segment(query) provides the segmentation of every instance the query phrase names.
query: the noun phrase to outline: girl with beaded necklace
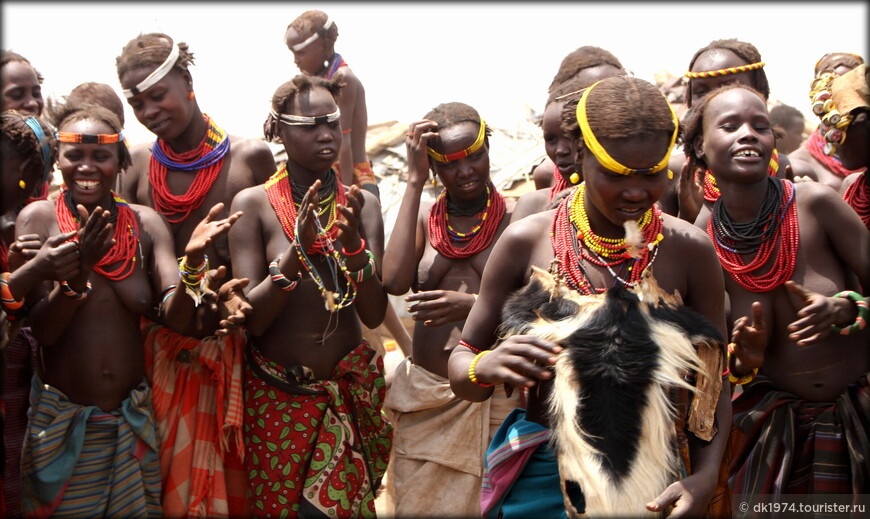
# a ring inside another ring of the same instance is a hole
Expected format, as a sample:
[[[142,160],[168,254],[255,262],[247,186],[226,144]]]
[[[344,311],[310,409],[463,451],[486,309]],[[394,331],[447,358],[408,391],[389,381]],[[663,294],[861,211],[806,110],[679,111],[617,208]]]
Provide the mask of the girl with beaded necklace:
[[[731,483],[734,494],[868,493],[867,451],[867,409],[857,402],[870,396],[870,352],[867,348],[867,302],[857,291],[870,285],[870,233],[851,209],[832,190],[816,182],[796,183],[770,177],[766,170],[775,143],[764,98],[745,84],[723,86],[703,99],[685,125],[684,149],[693,166],[705,167],[715,175],[722,195],[711,207],[703,207],[696,223],[713,241],[724,272],[732,327],[729,355],[730,380],[743,388],[735,400]],[[765,459],[764,466],[752,461]],[[861,457],[850,460],[850,452]]]
[[[633,285],[642,271],[654,263],[656,280],[665,292],[679,292],[685,304],[725,332],[722,273],[716,268],[714,249],[702,232],[683,221],[662,213],[654,205],[667,183],[666,164],[678,129],[675,116],[657,87],[635,77],[609,77],[587,88],[566,104],[562,122],[571,129],[578,146],[578,166],[582,168],[584,183],[563,200],[557,208],[532,215],[510,225],[499,240],[484,271],[479,297],[462,331],[462,343],[452,351],[448,366],[451,388],[459,397],[476,402],[490,398],[493,384],[508,384],[528,391],[527,409],[514,412],[501,428],[507,431],[548,431],[545,409],[552,379],[550,367],[563,347],[530,335],[514,335],[492,349],[501,320],[501,307],[508,295],[528,283],[531,265],[547,270],[555,260],[570,287],[584,294],[598,293],[615,284]],[[716,434],[709,443],[691,439],[692,472],[657,496],[645,496],[649,511],[662,511],[673,505],[673,515],[699,516],[709,506],[716,490],[727,434]],[[529,447],[533,449],[527,469],[536,471],[538,481],[548,477],[547,491],[537,493],[524,505],[522,497],[488,496],[484,517],[511,516],[563,517],[565,513],[555,458],[544,441]],[[624,221],[640,221],[646,247],[638,260],[626,258]],[[728,391],[722,391],[715,410],[718,429],[728,431],[730,412]],[[524,488],[519,482],[507,496],[521,496]],[[518,481],[530,481],[523,470]]]
[[[129,204],[112,191],[117,174],[129,165],[129,156],[117,116],[102,106],[70,102],[57,107],[53,115],[58,131],[58,162],[65,184],[56,200],[34,202],[23,209],[15,226],[21,234],[34,234],[44,243],[53,243],[59,236],[74,240],[71,249],[75,264],[41,271],[41,282],[26,297],[32,304],[28,319],[39,345],[38,369],[31,386],[31,406],[21,465],[24,515],[70,514],[78,516],[161,515],[157,425],[151,410],[151,388],[145,380],[145,363],[140,320],[144,314],[178,331],[193,317],[195,299],[187,294],[202,291],[203,269],[194,274],[177,268],[172,238],[165,220],[148,207]],[[184,248],[189,265],[203,264],[205,246],[235,223],[240,213],[221,220],[217,216],[223,207],[217,204],[197,226]],[[188,290],[177,290],[179,273]],[[109,488],[111,492],[94,491]]]
[[[336,100],[341,88],[336,82],[300,75],[280,86],[273,95],[270,114],[266,122],[267,138],[279,136],[289,158],[265,184],[245,189],[234,198],[233,209],[247,213],[230,235],[230,247],[236,273],[252,280],[245,291],[253,309],[245,324],[250,335],[245,376],[245,460],[253,515],[289,512],[291,516],[310,513],[339,517],[374,516],[374,497],[386,468],[393,429],[380,413],[385,391],[382,356],[362,338],[362,324],[372,329],[381,324],[388,302],[377,271],[383,252],[383,224],[379,205],[374,195],[355,186],[345,188],[332,168],[341,148],[340,112]]]
[[[509,222],[511,209],[490,180],[489,139],[490,129],[475,109],[461,102],[442,103],[409,127],[406,144],[410,174],[385,257],[384,282],[388,292],[399,296],[414,291],[405,298],[414,321],[412,354],[397,367],[386,405],[394,415],[397,448],[393,460],[394,499],[396,516],[478,516],[481,464],[486,443],[506,414],[518,404],[516,392],[511,398],[499,387],[494,398],[482,404],[463,401],[450,391],[447,376],[447,359],[460,337],[461,329],[479,291],[480,277],[497,239]],[[434,203],[421,203],[421,195],[431,173],[439,178],[444,187]],[[433,488],[432,480],[446,482]]]

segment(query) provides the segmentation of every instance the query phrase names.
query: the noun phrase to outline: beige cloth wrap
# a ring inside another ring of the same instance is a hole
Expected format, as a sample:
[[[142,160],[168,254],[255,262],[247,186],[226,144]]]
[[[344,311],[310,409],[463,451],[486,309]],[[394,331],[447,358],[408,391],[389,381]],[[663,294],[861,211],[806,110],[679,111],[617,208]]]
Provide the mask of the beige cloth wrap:
[[[509,413],[520,404],[518,389],[508,398],[502,385],[497,386],[491,399],[478,403],[466,401],[453,394],[448,380],[413,364],[409,357],[399,364],[394,381],[388,391],[384,407],[395,427],[390,481],[387,490],[395,507],[395,517],[480,517],[480,493],[485,453],[491,439],[498,427]]]
[[[847,114],[858,108],[870,108],[870,88],[868,88],[868,80],[867,76],[868,70],[866,64],[862,64],[842,76],[835,77],[831,86],[831,95],[838,111],[842,114]]]

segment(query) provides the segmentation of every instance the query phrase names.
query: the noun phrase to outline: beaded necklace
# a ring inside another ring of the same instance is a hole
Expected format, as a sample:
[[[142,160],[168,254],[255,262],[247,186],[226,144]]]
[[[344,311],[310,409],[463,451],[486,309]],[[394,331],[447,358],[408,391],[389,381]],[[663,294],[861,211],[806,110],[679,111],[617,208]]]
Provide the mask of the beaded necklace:
[[[716,180],[709,169],[705,171],[704,186],[704,199],[711,202],[715,202],[720,196],[720,190],[716,184]],[[776,177],[779,167],[779,156],[778,151],[774,149],[771,156],[768,169],[768,175],[771,177]]]
[[[264,185],[269,201],[277,216],[288,239],[292,242],[296,236],[295,229],[297,221],[298,207],[306,189],[302,191],[297,187],[296,191],[303,193],[297,200],[296,195],[293,191],[292,181],[289,177],[285,163],[267,181]],[[307,252],[314,253],[326,254],[331,246],[331,242],[336,239],[339,229],[335,224],[337,216],[336,204],[346,205],[346,194],[344,186],[335,181],[335,172],[331,168],[328,173],[322,184],[332,186],[332,194],[324,196],[323,190],[319,191],[320,199],[317,212],[319,216],[328,212],[329,218],[327,225],[321,228],[323,232],[318,232],[313,245]]]
[[[114,224],[114,232],[113,236],[115,243],[112,247],[100,260],[93,269],[111,281],[118,281],[126,278],[133,272],[136,262],[136,253],[139,246],[139,227],[135,215],[127,202],[113,191],[110,209],[110,222]],[[76,206],[71,191],[64,185],[56,203],[56,217],[59,229],[63,233],[75,231],[78,227],[78,220]],[[113,271],[105,267],[121,262]],[[78,242],[78,234],[71,239]]]
[[[505,213],[506,209],[503,196],[497,191],[491,181],[486,182],[486,205],[478,213],[478,221],[469,233],[462,233],[457,231],[450,226],[448,218],[449,214],[447,200],[448,195],[445,187],[430,210],[427,226],[430,244],[442,255],[449,258],[467,258],[483,251],[492,243],[499,225]],[[458,248],[452,243],[467,243],[466,247]]]
[[[566,281],[573,289],[585,294],[603,293],[607,288],[593,288],[582,264],[581,259],[607,268],[616,281],[628,287],[634,286],[641,278],[644,272],[651,267],[657,255],[658,245],[663,239],[663,222],[661,210],[655,205],[642,216],[638,224],[645,246],[636,251],[622,238],[606,238],[597,236],[591,229],[585,207],[585,182],[560,202],[553,219],[550,236],[555,255],[562,271],[567,273]],[[625,279],[612,268],[618,266],[622,272],[626,270],[630,273]]]
[[[340,54],[334,53],[332,58],[329,60],[329,64],[323,76],[321,76],[328,80],[333,78],[338,69],[344,66],[348,66],[348,65]]]
[[[844,167],[839,159],[835,156],[825,154],[824,150],[827,142],[818,127],[803,144],[814,159],[821,163],[829,170],[839,176],[844,178],[850,174],[859,172],[867,168],[862,168],[855,170],[851,170]]]
[[[861,175],[848,187],[844,193],[843,198],[857,213],[861,218],[866,227],[870,230],[870,184],[867,180],[867,174],[866,171]]]
[[[782,284],[793,275],[799,243],[799,232],[794,187],[789,181],[768,177],[768,187],[763,201],[755,218],[747,223],[735,223],[730,217],[721,199],[714,203],[711,217],[708,222],[707,232],[713,242],[721,263],[734,280],[747,290],[754,292],[766,292]],[[768,261],[776,249],[776,253],[773,263],[765,274],[757,273]],[[755,257],[750,263],[743,262],[742,255],[755,253]]]
[[[356,284],[347,269],[345,263],[333,245],[333,240],[327,237],[327,232],[320,223],[319,218],[314,218],[317,230],[318,242],[323,237],[324,256],[330,272],[330,276],[335,292],[327,289],[326,284],[305,252],[301,247],[296,247],[297,256],[311,279],[315,282],[324,300],[325,308],[331,314],[338,310],[348,307],[355,301],[357,290]],[[340,283],[338,277],[340,271],[347,283]],[[322,343],[335,329],[323,334]],[[294,234],[298,234],[298,221],[295,221]],[[327,324],[327,330],[329,330],[332,316]]]
[[[222,168],[224,163],[224,159],[230,148],[230,140],[226,132],[215,124],[208,115],[202,114],[209,128],[200,144],[192,150],[182,153],[177,153],[164,141],[158,138],[152,148],[152,154],[149,165],[149,179],[151,183],[155,209],[166,217],[170,223],[177,223],[185,220],[192,212],[200,207]],[[195,171],[196,175],[186,192],[180,195],[176,195],[170,192],[167,181],[167,175],[170,168],[174,170],[190,172]]]
[[[553,178],[554,180],[553,185],[548,196],[548,202],[552,202],[558,193],[567,188],[571,187],[571,183],[570,185],[561,174],[557,166],[554,166]]]

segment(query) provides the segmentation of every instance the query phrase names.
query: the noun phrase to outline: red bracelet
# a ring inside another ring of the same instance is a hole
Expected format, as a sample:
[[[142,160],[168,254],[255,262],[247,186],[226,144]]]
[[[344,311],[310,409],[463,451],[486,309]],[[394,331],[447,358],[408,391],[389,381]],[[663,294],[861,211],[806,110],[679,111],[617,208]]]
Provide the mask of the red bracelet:
[[[365,238],[360,238],[360,247],[355,251],[349,254],[343,246],[341,252],[347,257],[355,256],[356,255],[360,253],[365,249],[366,243],[364,239]]]
[[[480,353],[482,350],[476,348],[471,345],[465,341],[464,340],[460,340],[459,342],[459,346],[463,346],[467,348],[476,353]]]

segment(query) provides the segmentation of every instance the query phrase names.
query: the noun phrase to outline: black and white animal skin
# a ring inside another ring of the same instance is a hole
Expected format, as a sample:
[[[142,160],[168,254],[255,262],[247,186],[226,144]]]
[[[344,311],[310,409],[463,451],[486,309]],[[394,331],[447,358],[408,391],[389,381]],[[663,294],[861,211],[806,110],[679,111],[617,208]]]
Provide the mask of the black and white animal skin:
[[[585,515],[650,516],[644,505],[679,478],[682,465],[677,446],[676,430],[677,410],[672,400],[679,387],[694,393],[696,387],[686,381],[686,373],[716,373],[721,366],[705,367],[695,348],[700,344],[714,348],[715,356],[721,355],[722,339],[717,329],[706,318],[682,305],[680,297],[663,292],[650,273],[631,290],[619,285],[600,295],[583,295],[571,289],[561,277],[533,266],[530,282],[509,297],[502,311],[503,321],[499,334],[502,339],[515,334],[536,335],[564,346],[557,362],[548,411],[552,442],[557,456],[562,490],[569,517]],[[706,400],[716,402],[719,391]],[[711,387],[722,387],[719,381]]]

